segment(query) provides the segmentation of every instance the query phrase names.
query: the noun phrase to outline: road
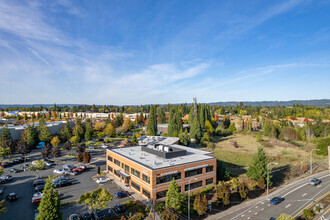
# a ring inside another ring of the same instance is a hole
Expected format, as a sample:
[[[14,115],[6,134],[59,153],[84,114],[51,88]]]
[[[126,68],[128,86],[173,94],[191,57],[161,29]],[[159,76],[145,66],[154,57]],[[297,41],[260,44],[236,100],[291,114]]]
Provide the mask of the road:
[[[298,181],[290,186],[286,187],[284,190],[280,190],[276,191],[269,196],[270,199],[275,196],[279,196],[284,198],[285,200],[281,203],[277,205],[270,204],[268,197],[247,207],[238,210],[225,216],[217,217],[217,215],[211,217],[210,219],[220,219],[251,220],[268,219],[272,217],[278,217],[282,213],[288,214],[294,217],[296,217],[302,213],[302,210],[311,205],[313,201],[322,196],[328,193],[330,189],[330,173],[322,173],[315,176],[314,177],[321,179],[322,183],[316,186],[312,186],[307,183],[310,178],[305,179]]]

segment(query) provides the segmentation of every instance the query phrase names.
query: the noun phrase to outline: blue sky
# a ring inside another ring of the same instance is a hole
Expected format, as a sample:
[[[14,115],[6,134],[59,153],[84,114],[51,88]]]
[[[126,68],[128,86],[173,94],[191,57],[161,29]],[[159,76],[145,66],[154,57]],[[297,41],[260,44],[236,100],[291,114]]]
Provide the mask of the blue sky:
[[[89,104],[157,104],[191,102],[193,97],[197,97],[200,102],[281,100],[330,98],[330,1],[325,0],[245,1],[230,0],[226,1],[142,0],[95,1],[83,0],[28,1],[0,0],[0,104],[62,103]]]

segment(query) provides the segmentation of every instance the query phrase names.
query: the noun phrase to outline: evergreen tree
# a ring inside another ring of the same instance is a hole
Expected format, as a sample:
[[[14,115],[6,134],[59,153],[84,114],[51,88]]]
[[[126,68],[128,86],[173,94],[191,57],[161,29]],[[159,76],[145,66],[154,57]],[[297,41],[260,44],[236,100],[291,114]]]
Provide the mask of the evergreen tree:
[[[68,151],[70,151],[72,149],[72,145],[70,141],[66,141],[63,146],[64,149]]]
[[[194,110],[194,106],[193,104],[190,108],[189,117],[188,118],[188,122],[190,126],[191,128],[193,124],[194,115],[193,117]]]
[[[86,127],[85,132],[85,139],[89,141],[90,140],[92,139],[93,133],[94,132],[92,123],[91,123],[90,119],[87,119],[85,126]]]
[[[60,200],[60,196],[57,190],[55,190],[51,179],[49,178],[46,182],[45,187],[43,191],[43,196],[41,200],[40,204],[38,208],[39,212],[37,216],[37,220],[61,220],[62,218],[61,207]]]
[[[261,177],[262,177],[267,180],[267,169],[268,159],[264,150],[262,149],[264,148],[259,147],[258,150],[258,152],[254,155],[252,163],[248,166],[247,172],[247,176],[253,180],[257,180],[256,181]],[[271,175],[269,175],[269,179],[271,179]]]
[[[168,126],[168,136],[171,136],[169,137],[173,136],[174,130],[174,112],[173,108],[171,108],[169,113]]]
[[[176,209],[174,210],[178,210],[181,208],[181,204],[182,205],[180,200],[181,196],[180,188],[179,187],[174,179],[175,178],[173,178],[168,188],[168,190],[166,194],[167,199],[166,199],[165,203],[165,207],[170,207]]]
[[[225,162],[218,160],[217,161],[217,179],[219,179],[223,181],[229,180],[230,178],[230,172],[229,172],[227,164]]]
[[[166,123],[165,116],[165,115],[161,107],[159,105],[157,108],[158,122],[160,124],[165,124]]]
[[[156,136],[157,132],[157,122],[155,106],[151,106],[149,114],[149,117],[147,125],[147,135],[154,136]]]
[[[38,131],[39,140],[43,142],[49,143],[51,139],[51,134],[44,120],[42,118],[39,122]]]
[[[63,142],[66,141],[70,140],[70,139],[72,136],[72,130],[70,126],[69,121],[67,121],[64,127],[61,128],[59,132],[59,137]]]
[[[190,137],[196,140],[197,141],[199,141],[202,137],[203,133],[202,135],[202,129],[200,123],[200,118],[198,112],[197,114],[194,118],[193,125],[191,128],[190,133]]]
[[[8,125],[6,124],[2,127],[2,131],[0,135],[2,137],[5,139],[12,139],[10,131],[8,128]]]
[[[183,128],[183,123],[181,115],[179,110],[177,108],[174,115],[174,125],[173,123],[174,129],[174,133],[175,131],[174,135],[177,137],[180,132],[182,132]]]
[[[186,129],[185,132],[180,133],[179,138],[180,145],[181,144],[185,146],[189,145],[190,141],[190,138]]]
[[[38,132],[36,128],[35,129],[34,125],[28,125],[28,126],[24,131],[24,140],[27,145],[31,147],[32,147],[36,146],[38,137]]]

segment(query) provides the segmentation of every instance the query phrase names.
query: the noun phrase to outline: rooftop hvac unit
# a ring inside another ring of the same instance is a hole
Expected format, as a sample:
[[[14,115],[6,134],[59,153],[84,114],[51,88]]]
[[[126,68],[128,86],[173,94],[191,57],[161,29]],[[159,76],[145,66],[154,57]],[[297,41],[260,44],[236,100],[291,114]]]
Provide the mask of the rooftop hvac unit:
[[[165,152],[169,152],[169,147],[167,146],[165,146],[164,149]]]
[[[157,162],[155,161],[153,161],[153,165],[156,166],[157,166]]]
[[[164,146],[163,145],[159,145],[158,148],[159,151],[163,151]]]

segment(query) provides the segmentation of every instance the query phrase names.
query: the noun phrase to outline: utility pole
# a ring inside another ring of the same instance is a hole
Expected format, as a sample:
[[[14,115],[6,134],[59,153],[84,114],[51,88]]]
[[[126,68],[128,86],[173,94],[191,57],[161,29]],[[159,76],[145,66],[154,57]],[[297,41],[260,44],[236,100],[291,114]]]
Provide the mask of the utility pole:
[[[314,150],[319,151],[319,149],[312,149],[310,153],[310,174],[312,174],[312,157],[313,153],[312,153]]]

